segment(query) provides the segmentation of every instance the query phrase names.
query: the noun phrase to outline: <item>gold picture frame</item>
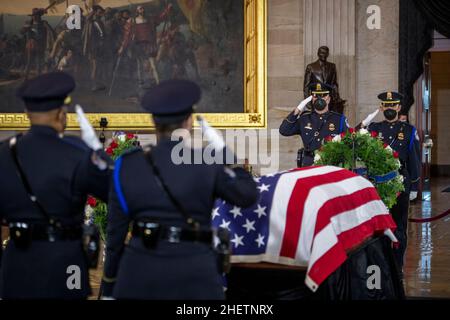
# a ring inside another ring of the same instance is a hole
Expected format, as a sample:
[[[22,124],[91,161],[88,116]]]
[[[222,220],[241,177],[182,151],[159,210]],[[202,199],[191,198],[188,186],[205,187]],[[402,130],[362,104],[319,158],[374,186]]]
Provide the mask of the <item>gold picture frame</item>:
[[[266,0],[244,0],[244,75],[243,79],[244,101],[244,109],[242,113],[200,113],[212,126],[218,128],[267,128],[267,79],[266,75],[267,65],[267,5]],[[100,128],[100,119],[106,117],[108,121],[107,130],[151,131],[154,127],[150,115],[145,113],[87,113],[88,118],[95,128]],[[0,113],[0,130],[25,130],[29,128],[29,121],[25,113]],[[68,130],[78,130],[79,126],[74,113],[68,113]]]

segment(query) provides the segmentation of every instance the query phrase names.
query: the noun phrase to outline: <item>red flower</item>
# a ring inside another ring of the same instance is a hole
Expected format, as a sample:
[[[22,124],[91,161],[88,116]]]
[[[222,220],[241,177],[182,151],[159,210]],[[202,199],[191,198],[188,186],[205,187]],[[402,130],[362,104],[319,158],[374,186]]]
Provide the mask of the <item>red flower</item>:
[[[117,148],[118,147],[118,143],[114,140],[110,143],[109,147],[113,149]]]
[[[371,137],[376,138],[378,136],[378,132],[376,131],[371,131]]]
[[[135,136],[135,135],[131,133],[128,133],[126,136],[127,139],[130,140],[136,137]]]
[[[399,153],[395,151],[393,153],[394,158],[399,158]]]
[[[88,195],[87,203],[89,206],[94,207],[96,206],[97,202],[96,198],[89,196]]]
[[[353,128],[349,128],[349,131],[352,135],[355,131],[355,129]]]
[[[346,135],[346,133],[344,132],[340,134],[341,138],[344,138]]]
[[[325,136],[325,141],[328,142],[332,141],[333,137],[331,136],[327,136],[326,138]]]
[[[384,143],[383,142],[383,147],[386,148],[388,147],[388,144]]]
[[[113,148],[109,147],[106,149],[106,153],[109,155],[112,155],[113,153]]]

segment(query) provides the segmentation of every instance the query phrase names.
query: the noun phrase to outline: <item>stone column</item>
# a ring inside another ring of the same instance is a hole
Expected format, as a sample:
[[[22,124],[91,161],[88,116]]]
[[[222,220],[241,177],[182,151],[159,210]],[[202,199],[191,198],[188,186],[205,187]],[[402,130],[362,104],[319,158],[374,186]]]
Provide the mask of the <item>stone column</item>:
[[[356,65],[355,50],[356,46],[355,39],[355,23],[356,19],[355,12],[355,0],[304,0],[303,18],[304,31],[303,35],[304,49],[304,66],[316,60],[318,47],[325,45],[329,47],[330,51],[330,55],[328,61],[335,63],[337,68],[339,91],[341,98],[347,101],[346,108],[344,111],[351,125],[355,117],[356,93]]]
[[[380,103],[376,96],[381,92],[391,90],[396,91],[398,88],[398,44],[399,22],[399,0],[357,0],[356,3],[358,20],[357,25],[357,81],[358,85],[357,96],[357,110],[356,118],[358,123],[365,118],[365,116],[376,109]],[[366,9],[371,5],[376,5],[380,7],[381,19],[381,28],[377,29],[369,30],[367,26],[367,19],[369,16]],[[378,121],[382,119],[380,113],[374,121]]]

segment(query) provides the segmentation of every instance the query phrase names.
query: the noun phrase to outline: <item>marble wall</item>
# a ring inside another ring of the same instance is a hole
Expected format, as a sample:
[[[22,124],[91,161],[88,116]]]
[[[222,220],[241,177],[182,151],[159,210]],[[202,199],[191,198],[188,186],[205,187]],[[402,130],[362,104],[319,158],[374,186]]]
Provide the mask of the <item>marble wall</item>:
[[[357,19],[356,30],[356,67],[357,71],[356,86],[356,106],[355,110],[357,123],[363,120],[367,114],[375,110],[380,105],[377,96],[380,92],[390,90],[394,91],[398,89],[398,62],[399,0],[356,0],[356,15]],[[370,30],[366,27],[368,15],[367,8],[371,5],[375,5],[379,6],[381,15],[381,28]],[[380,114],[376,120],[381,119]]]

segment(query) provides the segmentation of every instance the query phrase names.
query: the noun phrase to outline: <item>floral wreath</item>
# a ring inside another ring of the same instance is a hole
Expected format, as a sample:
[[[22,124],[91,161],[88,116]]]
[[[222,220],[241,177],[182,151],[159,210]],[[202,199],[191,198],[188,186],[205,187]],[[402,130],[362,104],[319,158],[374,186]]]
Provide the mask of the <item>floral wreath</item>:
[[[358,132],[353,129],[349,129],[349,131],[333,137],[325,137],[323,146],[315,152],[314,164],[319,165],[331,165],[341,167],[352,171],[365,177],[373,183],[377,190],[380,197],[387,207],[391,208],[396,204],[399,193],[404,191],[403,180],[403,176],[398,173],[401,165],[398,152],[394,151],[390,146],[378,139],[378,132],[361,129]]]
[[[102,239],[105,240],[106,238],[107,216],[107,204],[104,202],[92,196],[88,196],[88,197],[85,209],[87,223],[92,223],[98,226]],[[105,148],[105,152],[114,160],[121,156],[124,152],[139,145],[138,141],[137,136],[131,133],[125,133],[121,132],[114,135],[112,140],[109,145]]]

